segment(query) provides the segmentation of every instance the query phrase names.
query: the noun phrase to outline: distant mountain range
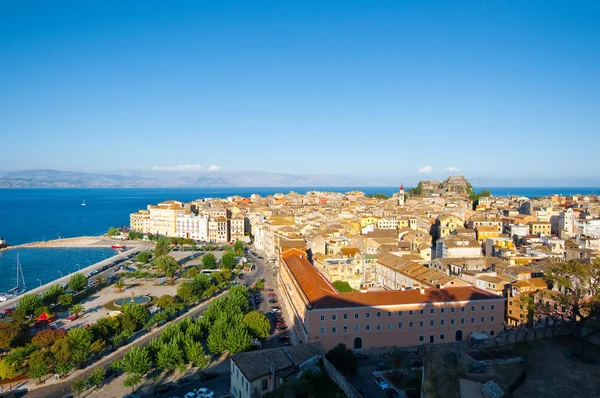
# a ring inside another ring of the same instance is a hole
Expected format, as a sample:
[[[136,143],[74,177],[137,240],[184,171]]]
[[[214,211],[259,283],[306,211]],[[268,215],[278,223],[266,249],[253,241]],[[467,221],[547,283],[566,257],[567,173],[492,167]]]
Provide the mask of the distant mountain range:
[[[197,187],[328,187],[367,186],[389,186],[390,182],[344,176],[314,175],[297,175],[262,172],[220,172],[168,173],[141,171],[136,173],[110,174],[89,173],[45,169],[41,170],[27,170],[0,173],[0,188],[110,188]]]

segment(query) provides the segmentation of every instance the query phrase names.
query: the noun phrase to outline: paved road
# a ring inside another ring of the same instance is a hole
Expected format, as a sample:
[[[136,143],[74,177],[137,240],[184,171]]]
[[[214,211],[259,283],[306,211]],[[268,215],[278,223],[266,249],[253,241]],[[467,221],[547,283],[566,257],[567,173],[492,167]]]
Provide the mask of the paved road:
[[[34,398],[61,398],[73,395],[70,389],[71,384],[76,380],[82,377],[87,377],[96,367],[101,366],[106,367],[115,360],[122,358],[132,345],[139,346],[146,345],[157,335],[161,332],[164,326],[153,330],[149,333],[106,357],[101,359],[94,365],[77,372],[65,380],[60,383],[47,386],[30,391],[26,396]],[[223,374],[216,380],[201,384],[221,394],[218,396],[224,396],[229,389],[229,372],[228,361],[220,361],[210,366],[211,370],[215,367],[219,368],[224,365],[221,371],[217,370],[212,370]],[[265,270],[265,265],[261,262],[256,262],[256,270],[245,274],[244,282],[246,282],[250,285],[260,278]],[[213,299],[203,303],[177,318],[175,321],[187,317],[198,317],[215,298],[213,298]],[[122,395],[128,394],[129,390],[123,387],[119,380],[114,380],[109,383],[119,383],[122,390]],[[193,390],[194,386],[180,390],[186,392]],[[222,292],[217,298],[226,294],[226,292]]]

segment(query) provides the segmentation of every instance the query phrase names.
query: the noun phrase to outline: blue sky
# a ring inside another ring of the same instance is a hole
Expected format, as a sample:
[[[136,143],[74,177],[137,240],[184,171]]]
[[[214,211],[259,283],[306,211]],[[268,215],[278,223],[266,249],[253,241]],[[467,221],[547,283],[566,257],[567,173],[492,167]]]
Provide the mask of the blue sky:
[[[334,174],[433,179],[459,172],[486,185],[533,181],[578,185],[598,182],[600,130],[600,1],[375,1],[320,1],[144,1],[0,2],[0,170],[47,168],[80,171],[102,171],[126,169],[214,168],[222,171],[255,170],[301,174]]]

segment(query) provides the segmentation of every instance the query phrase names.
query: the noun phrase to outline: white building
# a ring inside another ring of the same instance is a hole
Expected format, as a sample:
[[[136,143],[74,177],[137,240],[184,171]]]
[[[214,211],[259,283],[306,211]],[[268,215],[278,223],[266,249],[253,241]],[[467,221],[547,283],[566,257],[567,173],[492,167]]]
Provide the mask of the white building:
[[[477,258],[482,257],[482,247],[477,240],[471,237],[452,235],[451,235],[438,239],[436,246],[436,258],[456,258],[460,257],[469,258]]]
[[[209,215],[196,215],[187,213],[179,215],[176,220],[176,236],[179,237],[191,239],[199,241],[208,241],[208,227]]]

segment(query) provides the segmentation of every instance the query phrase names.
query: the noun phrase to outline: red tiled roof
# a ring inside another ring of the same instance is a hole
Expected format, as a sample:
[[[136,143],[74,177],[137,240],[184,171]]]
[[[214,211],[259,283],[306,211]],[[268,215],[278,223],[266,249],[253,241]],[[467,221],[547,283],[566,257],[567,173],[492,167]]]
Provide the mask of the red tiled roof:
[[[306,259],[295,254],[290,253],[282,258],[311,304],[315,308],[338,308],[397,305],[442,302],[449,302],[492,299],[503,299],[502,297],[472,286],[464,287],[452,287],[441,289],[426,289],[423,295],[420,290],[388,291],[353,292],[339,293]]]

